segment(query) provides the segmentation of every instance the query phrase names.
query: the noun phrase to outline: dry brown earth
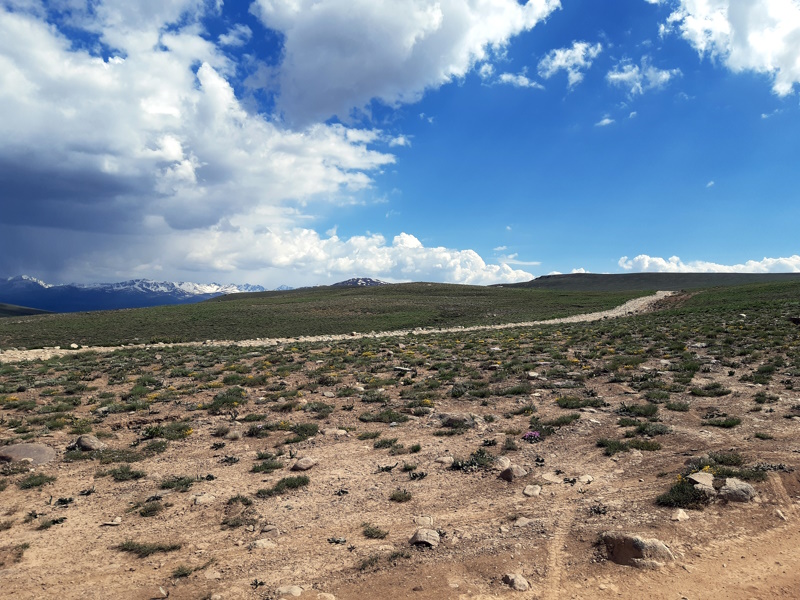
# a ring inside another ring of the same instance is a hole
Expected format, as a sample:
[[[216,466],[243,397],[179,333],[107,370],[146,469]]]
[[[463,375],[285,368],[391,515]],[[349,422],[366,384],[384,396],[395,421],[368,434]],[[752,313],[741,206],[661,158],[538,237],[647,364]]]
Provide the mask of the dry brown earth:
[[[696,385],[719,382],[733,392],[723,398],[675,397],[693,403],[691,412],[659,412],[663,422],[672,429],[659,452],[630,451],[607,457],[596,444],[598,437],[620,437],[617,408],[639,397],[628,385],[602,376],[587,381],[586,389],[608,405],[581,410],[581,418],[539,444],[520,441],[530,416],[511,412],[532,402],[543,421],[566,414],[554,401],[565,393],[536,378],[528,395],[492,397],[486,404],[440,394],[431,413],[397,425],[359,422],[358,415],[372,407],[353,397],[328,397],[342,387],[359,385],[354,371],[303,396],[302,402],[324,401],[336,407],[319,428],[347,430],[344,435],[316,435],[301,443],[283,444],[289,433],[277,430],[264,439],[211,437],[220,424],[244,433],[251,424],[188,407],[210,402],[218,390],[208,389],[180,402],[153,404],[149,412],[110,414],[95,429],[112,449],[131,449],[147,427],[189,416],[194,431],[184,440],[170,442],[167,451],[130,465],[147,473],[141,480],[117,482],[96,472],[116,466],[85,460],[64,463],[64,453],[77,436],[60,429],[37,439],[58,451],[60,458],[33,471],[57,477],[54,483],[25,491],[14,484],[26,474],[10,475],[0,497],[0,523],[10,524],[0,535],[0,596],[17,599],[198,598],[292,598],[275,591],[284,586],[302,586],[301,600],[399,599],[610,598],[694,599],[797,598],[800,587],[799,472],[771,471],[766,481],[754,483],[758,501],[746,504],[717,502],[680,522],[671,520],[673,509],[657,506],[653,500],[670,486],[688,457],[714,450],[735,450],[752,461],[797,466],[800,447],[796,420],[767,413],[748,415],[740,427],[725,429],[702,426],[701,414],[720,405],[730,414],[748,414],[756,389],[709,360],[709,370],[695,376]],[[659,569],[641,570],[611,563],[597,542],[600,531],[626,531],[666,542],[677,560]],[[523,467],[529,474],[511,483],[498,478],[499,468],[456,472],[437,462],[443,456],[465,457],[480,447]],[[336,349],[340,340],[328,335],[307,350],[301,344],[310,340],[254,341],[252,346],[296,345],[295,359],[306,367],[284,378],[290,389]],[[254,493],[294,474],[289,469],[300,457],[314,458],[307,487],[259,499]],[[403,365],[409,336],[395,333],[381,338],[381,361],[387,373]],[[489,376],[492,349],[511,342],[487,329],[478,356],[462,358],[470,367]],[[440,436],[440,414],[468,412],[483,417],[462,435]],[[179,550],[138,558],[115,548],[126,540],[182,544]],[[258,451],[273,451],[284,448],[283,468],[271,474],[250,473]],[[408,448],[420,443],[419,453],[392,454],[357,435],[371,430]],[[434,549],[411,548],[407,541],[420,525],[439,530],[443,541]],[[162,479],[178,474],[196,478],[188,492],[158,489]],[[276,415],[269,403],[258,403],[262,390],[250,389],[246,412]],[[523,574],[532,587],[526,592],[513,591],[501,581],[505,573]],[[142,517],[137,510],[154,495],[162,495],[163,513]],[[101,375],[92,386],[119,394],[128,388]],[[389,532],[385,539],[366,539],[361,528],[365,521]],[[657,372],[666,366],[657,359],[635,366],[640,373]],[[641,301],[602,316],[622,316],[649,306]],[[391,404],[400,405],[401,384],[385,389]],[[2,353],[3,362],[53,355]],[[415,382],[436,375],[429,364],[417,367]],[[412,481],[402,466],[412,462],[425,477]],[[398,489],[410,491],[411,500],[399,504],[389,498]],[[67,520],[41,531],[36,524],[62,515]],[[182,565],[198,569],[186,577],[174,577],[173,570]],[[776,406],[796,404],[798,395],[787,391]],[[84,403],[75,412],[90,419],[96,408]],[[509,431],[519,449],[501,452]],[[238,495],[254,500],[250,508],[228,501]],[[522,490],[533,484],[541,486],[541,495],[528,497]],[[222,522],[240,515],[243,526],[225,527]],[[33,389],[16,396],[44,402]],[[64,509],[54,505],[58,497],[75,499]],[[768,429],[774,439],[756,439],[753,434]],[[30,544],[17,561],[13,552],[20,544]],[[418,355],[426,339],[414,337]],[[703,348],[695,349],[699,360],[708,359]],[[587,475],[593,479],[587,483],[572,480]],[[161,376],[156,359],[151,372]],[[32,510],[40,515],[26,524]]]

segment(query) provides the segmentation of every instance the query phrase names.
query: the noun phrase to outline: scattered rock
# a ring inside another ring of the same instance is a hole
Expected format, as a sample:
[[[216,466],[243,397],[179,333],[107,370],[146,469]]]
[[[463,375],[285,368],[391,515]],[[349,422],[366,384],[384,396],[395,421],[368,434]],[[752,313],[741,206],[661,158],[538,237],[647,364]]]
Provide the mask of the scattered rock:
[[[253,541],[251,545],[251,549],[269,549],[276,548],[277,544],[271,540],[264,538]]]
[[[475,426],[475,420],[473,416],[467,413],[441,413],[437,415],[443,427],[457,428],[462,427],[466,428]]]
[[[327,593],[318,593],[317,596],[317,600],[336,600],[336,598],[333,594]]]
[[[542,487],[538,485],[527,485],[523,491],[523,494],[528,497],[536,497],[540,496]]]
[[[319,462],[309,457],[305,457],[298,460],[291,468],[292,471],[306,471],[312,468]]]
[[[513,524],[514,527],[525,527],[529,525],[535,521],[522,516],[517,518]]]
[[[100,525],[102,526],[119,526],[122,522],[122,518],[118,516],[111,521],[105,522]]]
[[[528,380],[534,380],[539,378],[539,374],[537,372],[531,371],[526,373],[526,376]]]
[[[433,548],[437,547],[440,542],[440,537],[438,532],[432,529],[424,528],[418,528],[410,539],[409,544],[417,546],[425,546]]]
[[[578,478],[579,482],[583,484],[589,484],[593,482],[594,478],[590,475],[583,475]]]
[[[494,466],[496,469],[503,470],[511,466],[511,460],[505,456],[501,456],[496,459]]]
[[[75,343],[71,343],[70,346],[71,349],[78,349],[79,347],[79,345]]]
[[[332,436],[337,437],[346,436],[348,432],[346,430],[335,428],[322,429],[321,433],[326,436]]]
[[[673,521],[682,522],[689,519],[689,516],[683,509],[679,508],[672,514],[671,519]]]
[[[503,470],[499,475],[500,478],[510,482],[514,481],[514,480],[525,476],[529,473],[525,469],[517,465],[513,465]]]
[[[775,513],[777,517],[781,519],[783,521],[788,521],[787,517],[785,515],[780,509],[776,509]]]
[[[287,596],[298,597],[302,595],[303,591],[301,587],[294,585],[288,586],[283,586],[276,589],[275,592],[277,596]]]
[[[74,447],[83,451],[97,451],[107,449],[107,444],[101,441],[94,435],[80,435],[74,443]]]
[[[751,502],[756,496],[755,490],[752,485],[735,478],[726,478],[725,483],[719,492],[720,496],[727,501],[738,502]]]
[[[36,466],[50,462],[56,458],[56,454],[55,450],[45,444],[35,443],[21,443],[0,448],[0,462],[20,462],[24,461],[29,462],[32,466]]]
[[[443,456],[436,459],[435,458],[435,462],[444,466],[447,467],[451,466],[454,462],[454,457],[450,456]]]
[[[330,391],[324,391],[322,395],[326,398],[334,398],[336,394]]]
[[[635,535],[617,532],[603,532],[600,539],[605,544],[609,559],[618,564],[643,568],[660,568],[667,562],[674,561],[674,555],[664,543],[656,539],[644,539]]]
[[[504,575],[502,581],[507,585],[513,589],[517,591],[528,591],[530,588],[528,581],[520,574],[509,573]]]
[[[207,494],[201,494],[194,497],[194,504],[202,506],[205,505],[209,505],[213,503],[216,499],[215,495]]]
[[[229,440],[238,440],[242,438],[242,434],[240,431],[236,430],[232,430],[225,434],[224,439]]]
[[[434,524],[434,518],[431,516],[415,516],[412,521],[417,525],[421,527],[426,527],[431,528]]]

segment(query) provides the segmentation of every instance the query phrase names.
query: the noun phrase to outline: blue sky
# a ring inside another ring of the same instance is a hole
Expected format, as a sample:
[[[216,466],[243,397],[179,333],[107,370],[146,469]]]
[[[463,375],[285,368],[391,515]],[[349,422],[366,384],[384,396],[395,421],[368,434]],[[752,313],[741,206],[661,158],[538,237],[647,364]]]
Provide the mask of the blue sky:
[[[0,276],[33,275],[52,283],[113,281],[137,278],[300,286],[368,275],[390,281],[421,280],[481,284],[522,281],[553,272],[720,271],[799,271],[800,179],[800,2],[796,0],[509,0],[141,0],[0,0]]]

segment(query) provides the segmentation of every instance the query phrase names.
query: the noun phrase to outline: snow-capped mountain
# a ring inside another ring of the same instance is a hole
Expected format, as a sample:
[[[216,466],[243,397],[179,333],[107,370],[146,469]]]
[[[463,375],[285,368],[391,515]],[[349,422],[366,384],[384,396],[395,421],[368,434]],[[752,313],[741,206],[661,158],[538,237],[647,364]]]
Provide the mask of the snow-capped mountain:
[[[23,275],[0,280],[0,302],[56,312],[73,312],[147,307],[162,305],[194,303],[220,295],[244,292],[258,292],[267,291],[262,286],[246,284],[242,285],[229,284],[225,285],[216,283],[200,284],[189,282],[160,282],[144,279],[139,279],[113,283],[52,285],[32,277]]]
[[[364,287],[386,285],[391,285],[386,282],[380,280],[369,278],[352,278],[341,282],[331,284],[331,287]]]

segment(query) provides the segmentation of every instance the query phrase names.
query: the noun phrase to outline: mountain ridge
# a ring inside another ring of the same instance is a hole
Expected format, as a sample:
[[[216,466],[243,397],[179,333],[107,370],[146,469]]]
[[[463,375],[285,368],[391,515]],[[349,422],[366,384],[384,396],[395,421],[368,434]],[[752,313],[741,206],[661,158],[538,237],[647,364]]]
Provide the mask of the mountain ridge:
[[[220,295],[267,291],[263,286],[248,284],[221,284],[217,283],[201,284],[190,282],[155,281],[148,279],[134,279],[112,283],[68,284],[49,284],[37,278],[26,275],[20,275],[0,280],[0,302],[52,312],[76,312],[159,306],[200,302]]]

